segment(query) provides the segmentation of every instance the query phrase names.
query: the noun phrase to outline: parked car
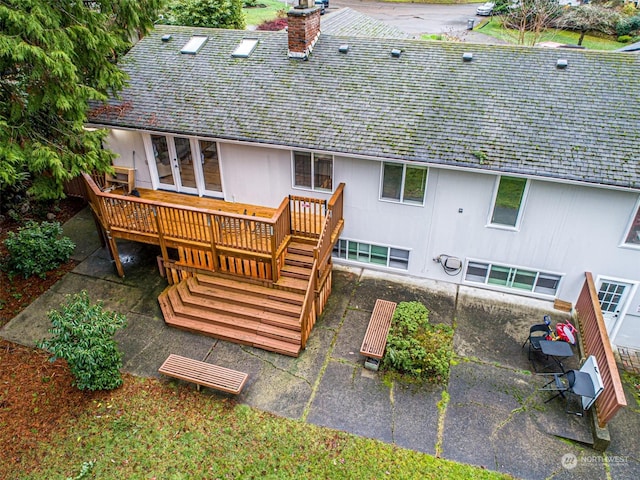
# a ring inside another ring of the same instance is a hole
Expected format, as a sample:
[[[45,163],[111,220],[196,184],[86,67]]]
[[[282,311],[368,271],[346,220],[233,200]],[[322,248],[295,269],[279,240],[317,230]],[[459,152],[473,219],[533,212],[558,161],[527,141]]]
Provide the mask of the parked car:
[[[315,6],[320,7],[321,11],[321,15],[323,15],[325,14],[325,10],[327,6],[324,0],[315,0]],[[326,3],[328,4],[328,0]]]
[[[492,15],[495,4],[494,2],[487,2],[477,8],[476,13],[477,15],[482,16],[488,16]]]

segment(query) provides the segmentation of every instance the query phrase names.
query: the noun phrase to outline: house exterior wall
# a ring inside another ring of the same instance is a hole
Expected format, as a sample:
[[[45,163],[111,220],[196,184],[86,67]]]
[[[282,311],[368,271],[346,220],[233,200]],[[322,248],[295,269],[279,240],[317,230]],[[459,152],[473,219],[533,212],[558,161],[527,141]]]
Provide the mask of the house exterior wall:
[[[126,130],[111,129],[105,143],[108,148],[118,156],[113,163],[116,166],[135,168],[135,184],[139,187],[152,189],[152,185],[142,135],[138,132]]]
[[[464,284],[465,263],[470,259],[558,274],[563,277],[555,297],[574,302],[583,286],[585,270],[592,272],[594,277],[603,276],[640,283],[640,250],[620,247],[631,217],[637,207],[638,193],[530,179],[519,225],[515,231],[488,226],[498,178],[496,174],[437,168],[429,168],[424,205],[411,205],[380,200],[381,161],[334,156],[333,185],[344,182],[345,228],[341,238],[355,241],[410,250],[408,269],[395,271],[413,276]],[[292,188],[291,150],[219,142],[219,153],[225,200],[277,207],[288,194],[329,199],[329,193]],[[109,147],[119,154],[116,165],[131,166],[136,151],[136,185],[151,188],[150,174],[145,164],[142,134],[118,130],[109,134]],[[640,288],[636,288],[627,305],[626,315],[611,333],[625,346],[640,348]],[[450,276],[433,259],[441,254],[455,256],[465,262],[462,271]],[[369,264],[357,263],[362,267],[379,268]],[[508,293],[524,293],[505,289]]]

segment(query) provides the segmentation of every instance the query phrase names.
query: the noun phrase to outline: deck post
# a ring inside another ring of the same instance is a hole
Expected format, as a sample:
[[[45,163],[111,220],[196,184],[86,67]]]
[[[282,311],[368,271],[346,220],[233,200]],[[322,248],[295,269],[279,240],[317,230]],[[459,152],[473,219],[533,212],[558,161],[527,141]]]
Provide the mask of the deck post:
[[[220,271],[220,265],[219,258],[217,253],[215,229],[213,220],[212,215],[208,215],[208,224],[210,231],[210,237],[212,256],[213,265],[214,271]]]
[[[271,254],[272,276],[272,282],[275,283],[278,281],[279,277],[278,258],[277,259],[278,249],[278,245],[276,245],[276,236],[272,234],[270,239],[271,243]]]
[[[115,263],[116,269],[118,274],[121,278],[125,277],[123,267],[121,261],[119,257],[119,253],[117,247],[116,241],[108,231],[106,234],[108,246],[111,256]]]
[[[163,230],[161,226],[161,223],[157,209],[153,206],[151,210],[155,218],[158,235],[159,243],[163,259],[166,261],[170,260],[168,254],[164,237]]]

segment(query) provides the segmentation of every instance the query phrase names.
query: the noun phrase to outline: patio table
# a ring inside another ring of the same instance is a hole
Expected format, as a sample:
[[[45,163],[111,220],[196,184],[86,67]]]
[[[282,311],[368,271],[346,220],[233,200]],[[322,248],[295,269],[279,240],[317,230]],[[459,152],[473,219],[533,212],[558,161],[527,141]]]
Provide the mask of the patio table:
[[[540,343],[541,352],[545,355],[551,357],[556,364],[560,367],[562,372],[565,372],[564,366],[562,362],[562,359],[568,358],[574,355],[571,345],[567,342],[558,340],[554,341],[542,340],[538,343]],[[546,368],[551,364],[549,364],[544,367]]]

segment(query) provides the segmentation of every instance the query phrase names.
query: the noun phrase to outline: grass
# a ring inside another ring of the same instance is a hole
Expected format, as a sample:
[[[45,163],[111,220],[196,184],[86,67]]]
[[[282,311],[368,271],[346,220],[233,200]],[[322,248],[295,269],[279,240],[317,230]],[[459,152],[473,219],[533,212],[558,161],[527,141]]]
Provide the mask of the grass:
[[[264,22],[277,18],[279,11],[286,11],[290,9],[291,5],[279,0],[258,0],[258,4],[266,5],[266,8],[255,7],[257,8],[243,8],[245,15],[247,25],[259,25]]]
[[[498,18],[494,18],[480,28],[475,29],[482,33],[513,44],[517,43],[518,35],[517,30],[507,29],[502,26]],[[550,41],[565,44],[577,45],[580,34],[577,32],[553,29],[548,29],[536,42]],[[617,41],[594,36],[586,35],[582,44],[585,48],[593,50],[614,50],[626,45]],[[528,32],[525,35],[525,41],[527,45],[531,45],[532,34]]]
[[[31,472],[12,472],[25,479],[80,477],[83,469],[87,478],[279,478],[434,478],[498,479],[511,477],[483,469],[450,461],[376,441],[292,420],[281,418],[223,399],[195,392],[192,388],[164,386],[154,380],[129,377],[124,386],[101,401],[96,400],[89,404],[84,414],[69,424],[65,430],[46,444],[34,446],[29,461],[38,466]]]

